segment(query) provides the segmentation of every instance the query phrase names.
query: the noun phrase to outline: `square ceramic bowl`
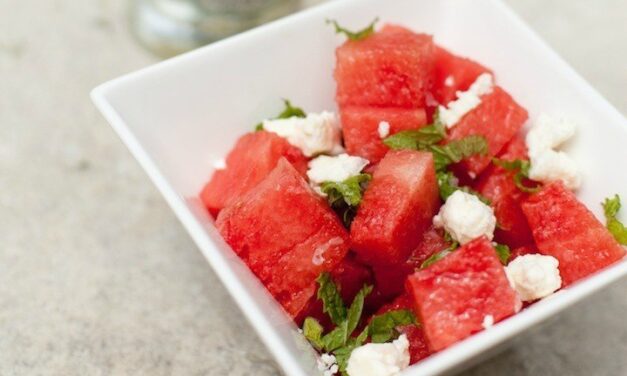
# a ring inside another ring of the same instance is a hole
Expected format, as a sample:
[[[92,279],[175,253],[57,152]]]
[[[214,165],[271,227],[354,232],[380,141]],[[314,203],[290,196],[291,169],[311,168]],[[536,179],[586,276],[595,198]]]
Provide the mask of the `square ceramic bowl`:
[[[225,155],[237,139],[261,119],[276,113],[282,105],[280,98],[288,98],[309,111],[335,110],[333,73],[335,47],[342,41],[325,22],[325,18],[333,18],[350,27],[362,27],[378,16],[384,22],[398,23],[419,31],[433,34],[437,42],[459,54],[469,56],[493,68],[498,82],[529,110],[532,119],[540,112],[561,112],[581,123],[577,138],[568,145],[568,150],[584,171],[584,183],[577,195],[601,218],[599,201],[616,192],[627,198],[627,173],[616,174],[615,162],[627,160],[627,126],[624,118],[580,77],[507,8],[498,0],[347,0],[328,3],[103,84],[92,92],[93,100],[152,179],[163,195],[286,374],[292,376],[318,374],[312,350],[255,277],[223,241],[197,198],[198,193],[213,171],[213,162]],[[627,261],[623,261],[508,319],[406,370],[404,375],[429,375],[453,372],[502,347],[504,342],[627,274]]]

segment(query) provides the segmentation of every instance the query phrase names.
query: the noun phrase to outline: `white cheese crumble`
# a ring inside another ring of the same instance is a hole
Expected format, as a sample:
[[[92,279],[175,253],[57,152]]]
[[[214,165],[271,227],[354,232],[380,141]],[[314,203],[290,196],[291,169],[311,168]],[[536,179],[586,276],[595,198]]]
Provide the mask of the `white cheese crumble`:
[[[352,352],[348,361],[347,370],[348,375],[353,376],[396,376],[403,370],[408,367],[410,361],[409,344],[406,335],[403,334],[391,343],[370,343],[356,348]]]
[[[213,166],[215,170],[222,170],[226,169],[226,162],[224,158],[222,158],[215,161],[214,160]]]
[[[566,153],[554,150],[574,136],[576,129],[576,124],[563,118],[551,117],[545,114],[541,114],[535,122],[526,137],[526,144],[528,148],[531,165],[529,172],[529,177],[534,180],[546,183],[554,181],[560,180],[564,183],[566,187],[572,190],[577,189],[581,184],[581,178],[578,166]]]
[[[455,81],[453,76],[452,75],[448,75],[450,76],[447,76],[444,82],[444,85],[448,87],[452,87],[454,85]]]
[[[318,185],[326,181],[341,182],[349,178],[360,174],[363,168],[370,162],[363,158],[349,155],[344,153],[336,156],[329,156],[323,155],[309,161],[307,175],[312,185]]]
[[[475,108],[481,103],[481,96],[492,92],[494,84],[492,75],[488,73],[482,73],[469,88],[469,89],[463,92],[459,91],[456,93],[457,99],[449,103],[446,107],[442,105],[438,106],[438,114],[439,120],[449,128],[454,127],[462,117]]]
[[[506,274],[510,283],[523,301],[532,301],[549,296],[560,288],[562,283],[558,267],[559,263],[557,259],[551,256],[535,254],[530,254],[517,257],[505,267]]]
[[[318,369],[323,372],[323,376],[332,376],[336,374],[339,370],[336,358],[334,355],[323,353],[318,360]]]
[[[389,135],[390,131],[390,124],[386,121],[381,121],[378,126],[378,133],[380,138],[385,138]]]
[[[436,227],[443,228],[457,241],[462,245],[467,243],[483,235],[492,240],[494,231],[496,226],[496,219],[493,209],[489,206],[480,201],[478,197],[472,194],[457,190],[447,199],[445,203],[440,209],[439,213],[433,219],[433,223]]]
[[[494,324],[494,319],[493,315],[485,315],[482,323],[482,327],[485,329],[491,328]]]
[[[319,113],[309,113],[305,118],[293,117],[285,119],[281,119],[267,120],[263,121],[263,128],[284,138],[291,144],[301,149],[304,155],[308,157],[321,153],[336,154],[343,152],[341,144],[341,132],[338,118],[333,112],[325,112]]]

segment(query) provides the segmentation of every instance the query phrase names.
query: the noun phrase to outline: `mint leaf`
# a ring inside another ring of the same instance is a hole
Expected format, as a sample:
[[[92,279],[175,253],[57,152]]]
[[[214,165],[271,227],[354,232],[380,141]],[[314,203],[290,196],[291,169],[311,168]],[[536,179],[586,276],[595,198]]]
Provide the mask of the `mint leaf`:
[[[458,180],[452,172],[444,170],[445,171],[438,171],[436,174],[437,181],[439,188],[441,200],[445,201],[451,195],[458,190],[477,196],[481,201],[487,205],[491,205],[491,201],[486,197],[482,195],[478,192],[466,186],[458,186]]]
[[[304,112],[302,108],[293,106],[291,102],[287,99],[282,99],[285,107],[283,111],[279,113],[276,117],[272,118],[272,120],[283,119],[287,119],[293,117],[297,117],[302,118],[306,117],[306,113]],[[255,131],[259,131],[263,130],[263,122],[259,122],[255,127]]]
[[[338,368],[342,375],[347,376],[346,370],[350,356],[352,352],[356,347],[361,346],[362,343],[356,343],[350,344],[340,348],[336,349],[333,353],[336,359],[337,365],[338,363]]]
[[[444,145],[434,145],[429,148],[434,157],[435,166],[438,171],[445,169],[448,165],[459,162],[464,159],[468,158],[475,155],[485,155],[488,150],[488,145],[484,136],[472,135],[461,139],[452,141]]]
[[[627,245],[627,227],[616,218],[621,207],[620,196],[616,193],[613,198],[606,198],[602,205],[603,205],[605,217],[606,217],[606,226],[610,232],[619,243],[623,245]]]
[[[368,327],[369,334],[373,343],[383,343],[395,338],[398,334],[395,327],[415,323],[415,315],[409,310],[394,310],[373,317]]]
[[[533,187],[526,186],[524,183],[524,179],[529,179],[529,171],[531,167],[530,162],[526,160],[522,160],[518,159],[510,161],[496,158],[493,158],[493,163],[498,166],[508,171],[516,171],[516,173],[513,177],[513,180],[517,188],[522,191],[528,193],[534,193],[538,192],[542,188],[539,184]]]
[[[358,325],[362,315],[363,308],[365,297],[372,292],[373,287],[367,285],[362,288],[357,294],[354,299],[348,311],[347,316],[347,332],[349,337]]]
[[[323,301],[323,312],[327,313],[335,325],[340,325],[346,318],[347,312],[343,301],[336,286],[329,273],[323,271],[317,279],[319,286],[317,294],[317,298]]]
[[[349,321],[345,320],[335,328],[327,334],[322,338],[323,347],[326,352],[332,352],[337,349],[345,345],[348,337],[347,326]]]
[[[495,246],[494,247],[499,258],[499,259],[503,265],[507,265],[508,262],[510,258],[511,254],[509,246],[502,244],[495,244]]]
[[[428,146],[436,144],[444,139],[446,135],[445,127],[439,123],[438,123],[413,130],[402,131],[394,134],[384,139],[383,143],[391,149],[394,150],[405,149],[424,150],[428,148]]]
[[[307,317],[304,321],[303,326],[303,333],[305,337],[312,344],[316,350],[320,351],[324,345],[322,341],[322,337],[323,329],[322,325],[315,319],[311,317]]]
[[[327,19],[326,22],[327,24],[331,24],[334,26],[336,34],[343,33],[350,40],[356,41],[365,39],[371,35],[375,32],[375,24],[380,20],[376,17],[370,24],[361,30],[354,32],[347,29],[339,25],[339,23],[335,20]]]
[[[428,267],[447,256],[449,254],[453,252],[453,251],[450,247],[438,252],[437,252],[432,255],[423,262],[419,268],[424,269]]]
[[[329,202],[333,207],[339,200],[343,200],[348,206],[357,206],[360,204],[362,197],[363,184],[370,181],[372,177],[370,174],[363,173],[346,179],[342,182],[333,182],[329,181],[321,183],[321,189],[328,197]]]

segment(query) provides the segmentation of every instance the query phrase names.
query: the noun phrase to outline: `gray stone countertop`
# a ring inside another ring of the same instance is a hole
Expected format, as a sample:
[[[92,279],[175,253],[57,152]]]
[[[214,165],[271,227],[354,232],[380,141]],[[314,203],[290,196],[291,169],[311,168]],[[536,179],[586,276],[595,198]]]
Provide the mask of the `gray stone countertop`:
[[[278,375],[278,368],[155,188],[89,100],[88,93],[96,84],[158,61],[137,46],[126,30],[126,0],[1,0],[0,5],[0,243],[0,375],[110,375],[117,374],[174,375]],[[627,280],[623,280],[556,317],[551,324],[520,339],[514,347],[468,371],[465,375],[627,375]],[[506,1],[568,61],[624,114],[627,110],[627,0],[510,0]]]

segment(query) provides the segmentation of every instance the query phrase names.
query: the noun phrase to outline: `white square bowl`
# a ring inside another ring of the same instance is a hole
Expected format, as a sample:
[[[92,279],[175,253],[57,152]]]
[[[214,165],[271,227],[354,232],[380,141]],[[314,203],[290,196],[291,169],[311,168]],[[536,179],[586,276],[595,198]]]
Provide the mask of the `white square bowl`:
[[[584,171],[584,183],[577,195],[600,217],[602,213],[599,201],[616,192],[627,198],[627,174],[617,169],[615,164],[627,162],[627,126],[624,118],[565,63],[499,0],[347,0],[328,3],[103,84],[92,92],[93,100],[152,179],[286,374],[291,376],[318,374],[312,350],[256,278],[224,242],[196,196],[212,172],[212,162],[224,156],[239,137],[261,119],[277,112],[281,105],[279,98],[287,98],[310,111],[333,110],[335,86],[332,76],[335,47],[343,41],[325,22],[325,18],[334,18],[349,26],[364,26],[377,16],[385,22],[397,23],[435,36],[437,42],[462,55],[469,56],[493,68],[498,82],[528,109],[532,119],[540,112],[561,112],[581,123],[577,138],[567,147]],[[404,375],[433,375],[459,370],[518,334],[627,274],[627,260],[618,263],[525,310],[519,314],[465,340],[406,370]]]

